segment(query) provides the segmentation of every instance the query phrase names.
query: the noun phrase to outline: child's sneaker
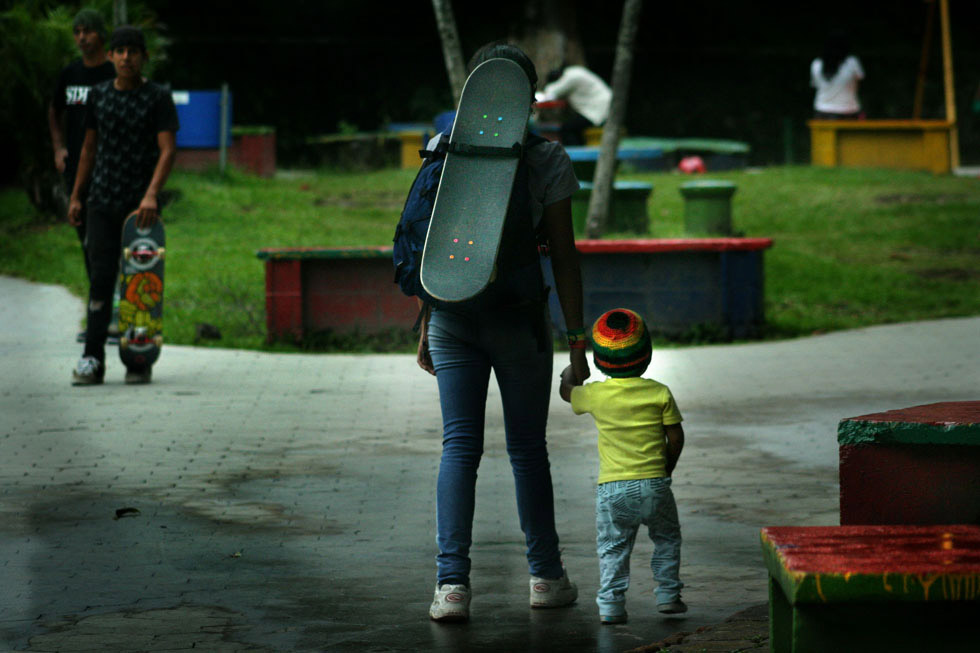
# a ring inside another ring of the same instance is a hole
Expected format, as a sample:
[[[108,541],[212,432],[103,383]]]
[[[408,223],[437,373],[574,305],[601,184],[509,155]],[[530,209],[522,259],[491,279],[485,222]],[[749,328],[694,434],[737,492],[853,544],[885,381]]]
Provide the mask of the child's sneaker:
[[[603,625],[608,625],[623,624],[628,622],[628,615],[625,611],[624,613],[617,615],[600,615],[600,623]]]
[[[467,586],[460,584],[444,584],[436,587],[434,598],[429,611],[430,618],[435,621],[446,622],[466,622],[469,618],[469,607],[471,596],[470,590]]]
[[[669,614],[677,614],[687,612],[688,608],[686,604],[679,598],[677,600],[657,604],[657,608],[660,613]]]
[[[72,373],[72,385],[88,385],[101,384],[104,378],[105,368],[103,364],[95,358],[91,356],[83,356],[78,362]]]
[[[530,607],[535,608],[554,608],[569,605],[577,600],[577,586],[569,580],[567,572],[563,567],[563,576],[559,579],[547,579],[534,576],[530,576]]]

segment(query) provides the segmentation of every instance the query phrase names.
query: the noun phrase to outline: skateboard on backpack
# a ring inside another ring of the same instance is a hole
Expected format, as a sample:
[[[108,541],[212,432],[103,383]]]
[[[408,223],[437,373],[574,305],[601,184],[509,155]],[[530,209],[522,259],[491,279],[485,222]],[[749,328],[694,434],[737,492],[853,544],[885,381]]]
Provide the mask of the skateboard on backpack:
[[[162,221],[158,220],[149,228],[141,229],[137,227],[138,213],[133,211],[124,222],[122,232],[122,253],[119,289],[119,355],[127,369],[142,370],[149,368],[158,358],[162,344],[162,324],[165,235]]]
[[[489,59],[477,67],[466,80],[456,114],[423,252],[420,275],[423,288],[434,298],[448,302],[460,302],[471,298],[483,291],[492,280],[515,176],[524,145],[531,102],[531,85],[522,68],[510,59]]]

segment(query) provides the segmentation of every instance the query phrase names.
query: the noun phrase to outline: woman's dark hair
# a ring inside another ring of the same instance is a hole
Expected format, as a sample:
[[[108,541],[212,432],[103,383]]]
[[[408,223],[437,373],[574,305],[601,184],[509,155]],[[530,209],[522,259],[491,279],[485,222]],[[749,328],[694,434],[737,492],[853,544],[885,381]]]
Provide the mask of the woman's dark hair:
[[[834,77],[843,61],[850,55],[850,44],[848,36],[843,30],[834,30],[828,37],[825,43],[821,58],[822,64],[822,76],[829,81]]]
[[[535,66],[528,56],[519,48],[503,41],[495,41],[481,47],[469,60],[467,72],[471,73],[477,66],[488,60],[496,58],[509,59],[521,66],[530,81],[532,88],[536,88],[538,79]]]

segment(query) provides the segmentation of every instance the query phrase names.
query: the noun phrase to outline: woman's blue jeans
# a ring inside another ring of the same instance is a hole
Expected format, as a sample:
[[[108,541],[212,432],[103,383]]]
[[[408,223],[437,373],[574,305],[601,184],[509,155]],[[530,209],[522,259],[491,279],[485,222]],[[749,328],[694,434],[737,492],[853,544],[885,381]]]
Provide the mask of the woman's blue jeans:
[[[507,449],[515,482],[518,516],[525,537],[530,574],[546,578],[559,578],[563,575],[554,520],[553,493],[545,435],[552,380],[552,346],[549,338],[539,338],[536,320],[547,320],[544,307],[540,316],[525,310],[476,311],[466,314],[442,310],[433,311],[428,328],[429,349],[437,377],[443,421],[443,448],[437,484],[437,582],[469,584],[470,558],[477,472],[483,451],[486,399],[491,368],[497,379],[503,405]]]

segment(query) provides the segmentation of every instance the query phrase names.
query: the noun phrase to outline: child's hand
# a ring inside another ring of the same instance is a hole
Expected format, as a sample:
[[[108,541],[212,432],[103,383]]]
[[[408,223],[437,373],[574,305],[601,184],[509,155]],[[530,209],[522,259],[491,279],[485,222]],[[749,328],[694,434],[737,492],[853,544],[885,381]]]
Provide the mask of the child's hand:
[[[685,437],[683,428],[680,423],[673,425],[667,425],[664,427],[666,446],[666,472],[668,476],[672,475],[683,449]]]
[[[575,371],[572,365],[568,365],[562,371],[560,376],[561,384],[559,389],[559,393],[562,399],[567,402],[570,402],[571,391],[574,386],[581,385],[581,383],[577,378]]]
[[[567,365],[562,371],[560,375],[561,383],[571,385],[576,385],[575,381],[575,377],[574,370],[572,365]]]

